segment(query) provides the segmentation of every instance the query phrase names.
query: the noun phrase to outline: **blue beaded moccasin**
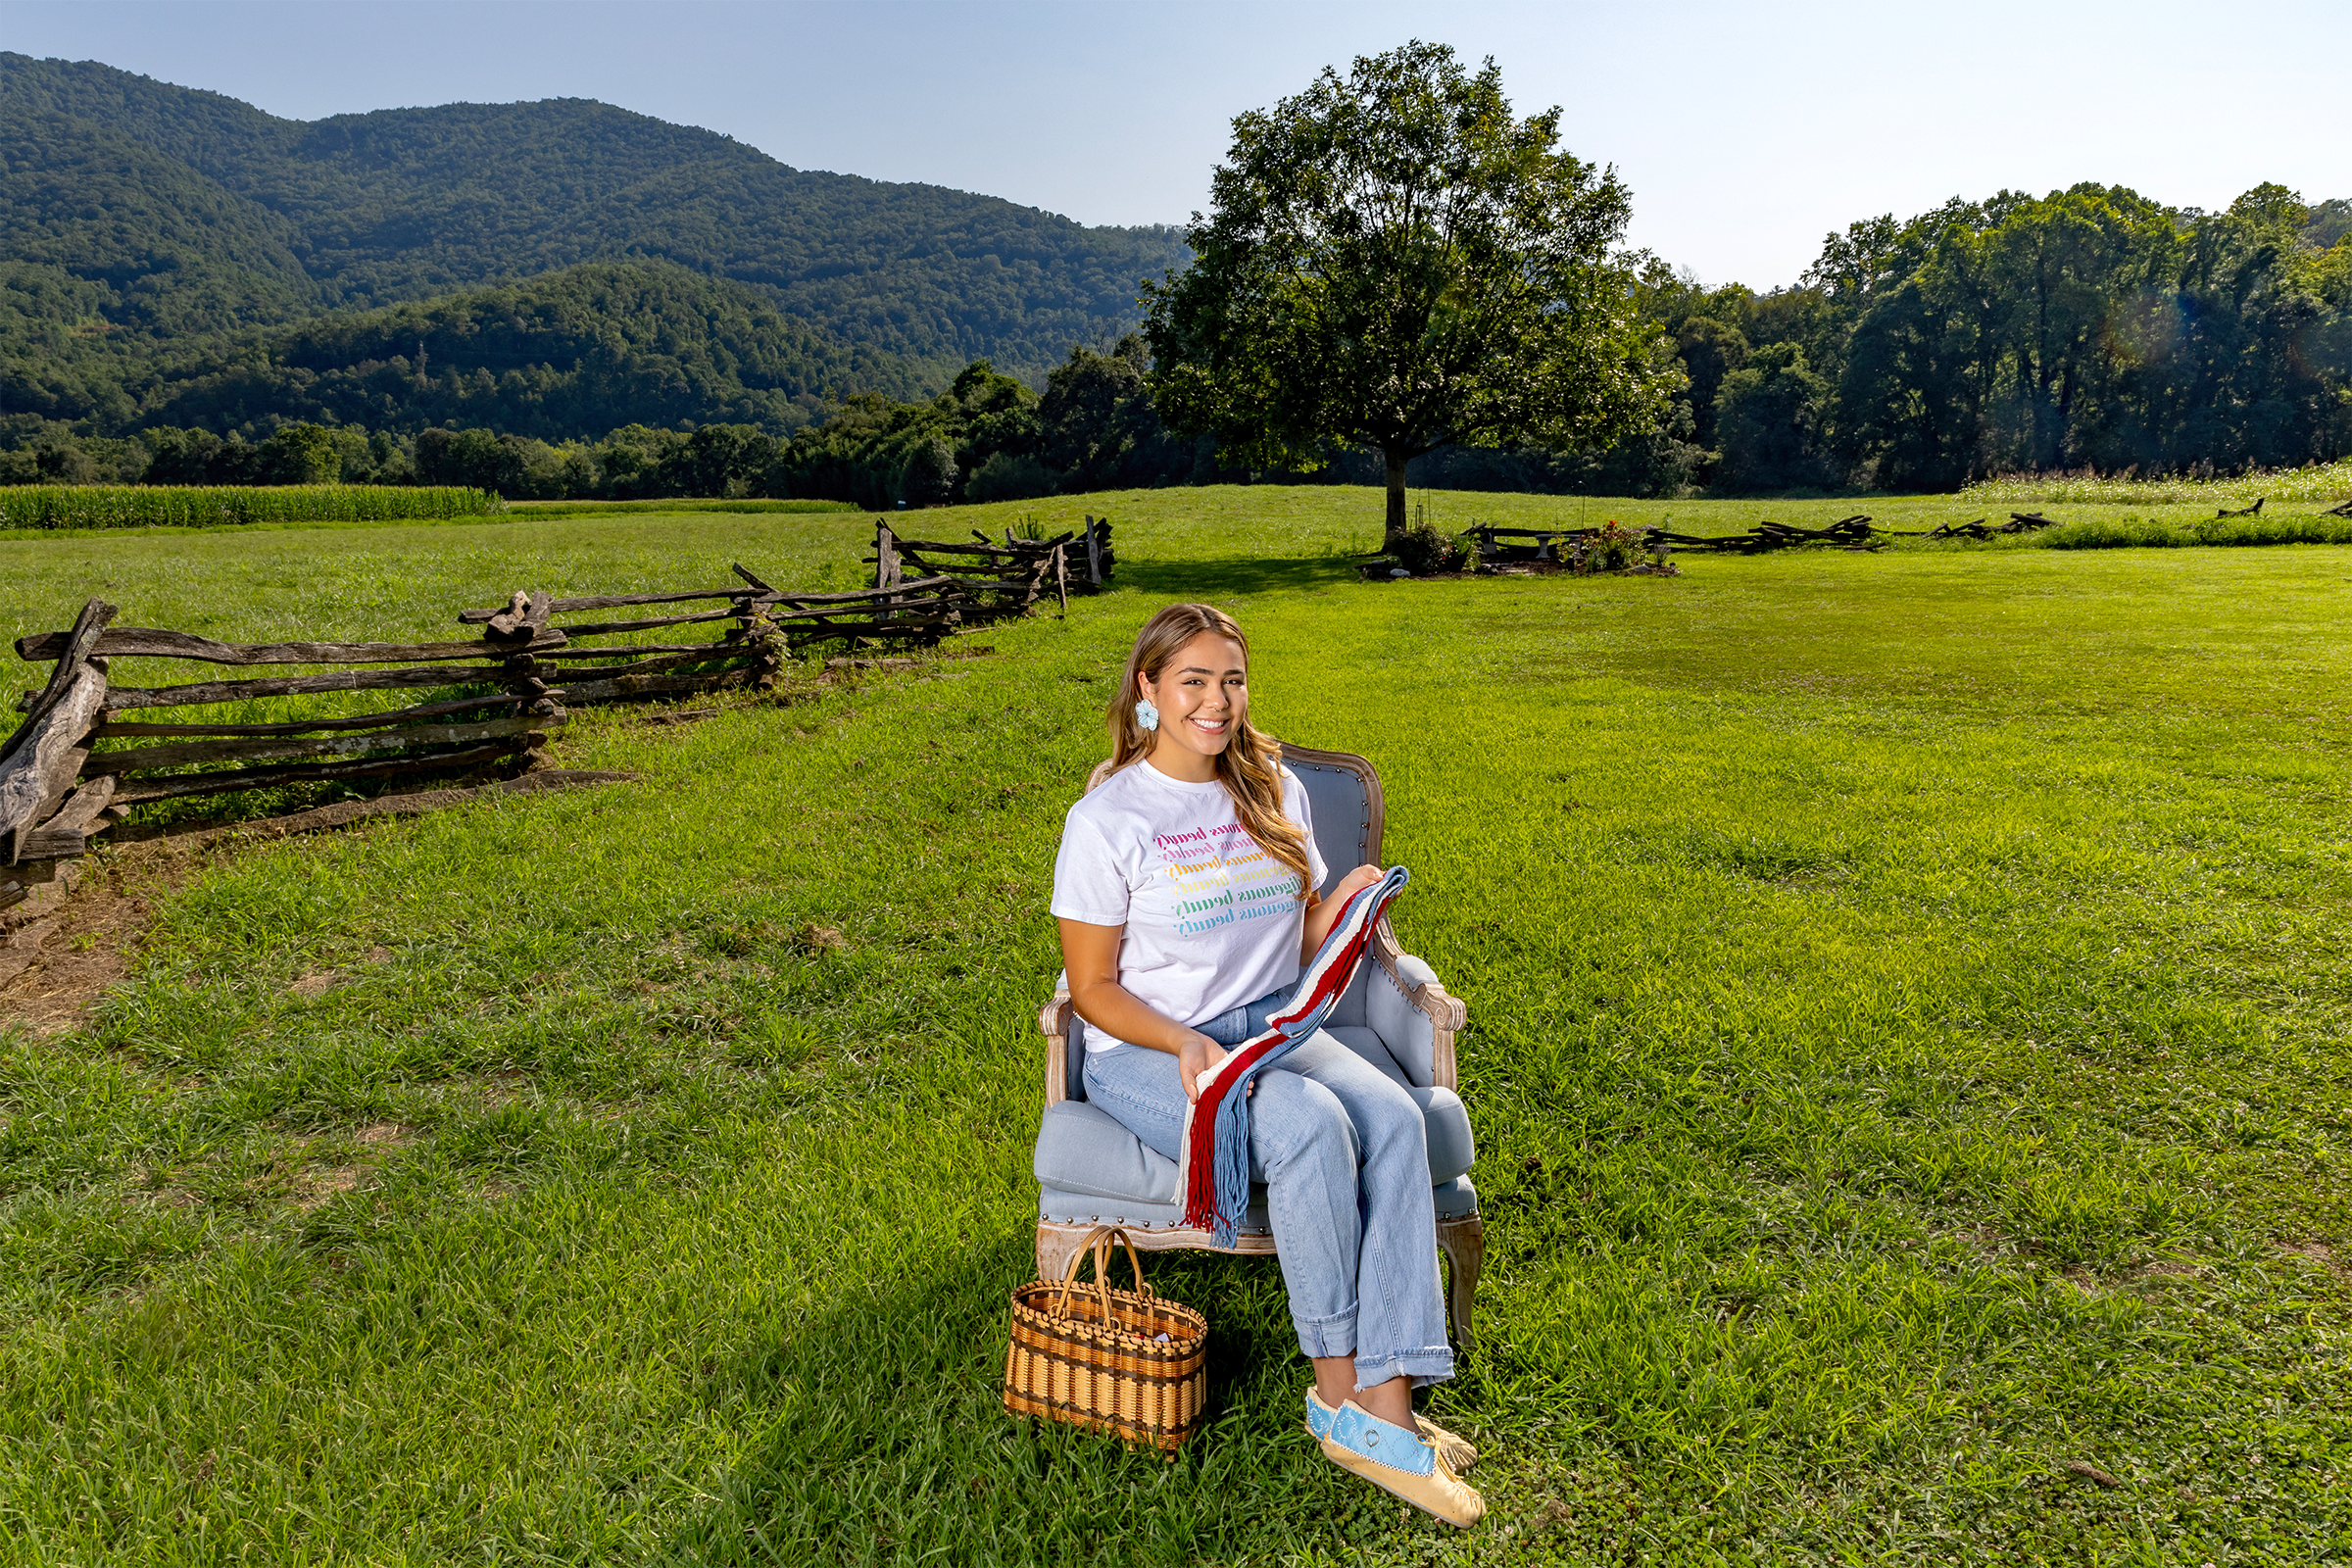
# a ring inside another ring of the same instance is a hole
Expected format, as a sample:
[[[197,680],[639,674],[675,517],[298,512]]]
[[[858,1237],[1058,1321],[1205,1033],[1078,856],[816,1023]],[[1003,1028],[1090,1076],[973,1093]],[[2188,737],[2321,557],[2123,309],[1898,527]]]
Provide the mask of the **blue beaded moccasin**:
[[[1414,1431],[1380,1420],[1349,1399],[1334,1412],[1328,1434],[1320,1439],[1321,1449],[1334,1463],[1447,1523],[1466,1529],[1481,1520],[1486,1508],[1482,1496],[1450,1472],[1433,1444]]]
[[[1414,1418],[1415,1431],[1434,1445],[1448,1468],[1457,1476],[1466,1474],[1478,1460],[1478,1450],[1468,1441],[1429,1420],[1416,1411]],[[1306,1394],[1306,1430],[1319,1442],[1328,1437],[1337,1411],[1321,1399],[1311,1385]]]

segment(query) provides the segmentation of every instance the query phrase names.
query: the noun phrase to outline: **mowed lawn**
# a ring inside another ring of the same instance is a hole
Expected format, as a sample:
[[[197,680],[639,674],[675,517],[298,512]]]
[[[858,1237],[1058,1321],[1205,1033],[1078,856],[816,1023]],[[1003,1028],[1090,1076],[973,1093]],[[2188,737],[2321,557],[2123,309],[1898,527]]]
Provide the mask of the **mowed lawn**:
[[[214,856],[166,898],[133,974],[80,1033],[0,1029],[0,1558],[22,1563],[2316,1563],[2352,1557],[2352,1214],[2349,1210],[2352,549],[1915,552],[1687,560],[1684,577],[1360,584],[1343,557],[1373,542],[1376,496],[1327,489],[1143,493],[923,514],[908,533],[1113,515],[1119,590],[977,638],[998,652],[654,729],[615,710],[581,714],[558,745],[564,765],[637,769],[640,782],[483,805]],[[1274,1264],[1201,1257],[1158,1262],[1152,1282],[1209,1315],[1214,1422],[1172,1463],[999,1408],[1006,1292],[1028,1275],[1041,1055],[1033,1019],[1058,966],[1046,903],[1059,818],[1102,746],[1100,715],[1136,624],[1180,596],[1227,606],[1253,634],[1256,713],[1277,735],[1373,758],[1388,788],[1388,857],[1414,871],[1396,924],[1471,1009],[1461,1064],[1490,1236],[1475,1351],[1432,1410],[1482,1445],[1488,1523],[1456,1535],[1342,1476],[1298,1430],[1304,1383]],[[642,514],[437,527],[2,541],[8,634],[57,625],[95,591],[139,623],[237,638],[426,632],[519,586],[580,591],[722,583],[730,559],[800,587],[854,584],[867,518]],[[1576,500],[1437,497],[1447,509],[1572,520]],[[1758,512],[1807,523],[1869,508],[1813,502]]]

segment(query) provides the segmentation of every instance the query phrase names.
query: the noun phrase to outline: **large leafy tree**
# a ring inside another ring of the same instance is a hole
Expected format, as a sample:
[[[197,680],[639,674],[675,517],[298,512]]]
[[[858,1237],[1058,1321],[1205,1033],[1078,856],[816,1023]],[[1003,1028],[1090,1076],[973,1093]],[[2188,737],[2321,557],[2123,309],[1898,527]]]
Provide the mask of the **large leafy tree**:
[[[1671,388],[1655,327],[1638,318],[1631,270],[1614,257],[1631,211],[1618,178],[1556,148],[1559,110],[1515,120],[1492,60],[1473,76],[1445,45],[1416,43],[1355,63],[1347,77],[1328,68],[1304,94],[1237,118],[1228,161],[1212,174],[1212,217],[1192,223],[1193,266],[1146,289],[1155,405],[1172,427],[1217,437],[1229,461],[1310,471],[1337,446],[1381,451],[1386,462],[1388,537],[1403,532],[1405,463],[1444,445],[1594,447],[1652,428]]]

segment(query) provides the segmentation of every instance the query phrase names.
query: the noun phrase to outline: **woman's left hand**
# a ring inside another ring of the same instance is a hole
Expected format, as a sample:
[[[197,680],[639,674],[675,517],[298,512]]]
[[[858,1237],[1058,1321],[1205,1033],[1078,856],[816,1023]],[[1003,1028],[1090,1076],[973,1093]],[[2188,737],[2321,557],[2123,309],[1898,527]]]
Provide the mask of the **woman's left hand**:
[[[1330,894],[1316,902],[1306,912],[1303,922],[1301,963],[1310,961],[1349,899],[1381,881],[1386,873],[1377,865],[1363,864],[1347,873],[1333,888]]]

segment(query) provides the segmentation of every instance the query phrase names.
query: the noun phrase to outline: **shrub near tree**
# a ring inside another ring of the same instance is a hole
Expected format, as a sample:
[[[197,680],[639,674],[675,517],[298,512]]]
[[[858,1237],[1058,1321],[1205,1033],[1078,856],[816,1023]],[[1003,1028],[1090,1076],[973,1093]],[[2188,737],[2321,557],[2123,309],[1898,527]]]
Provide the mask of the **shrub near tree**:
[[[1657,426],[1671,385],[1659,333],[1633,311],[1633,274],[1613,260],[1631,211],[1618,178],[1556,148],[1559,110],[1515,120],[1492,60],[1473,77],[1446,46],[1417,43],[1355,63],[1347,78],[1328,69],[1304,94],[1237,118],[1229,160],[1212,174],[1212,216],[1188,232],[1198,258],[1188,271],[1146,286],[1153,389],[1160,416],[1179,430],[1217,435],[1228,455],[1261,466],[1310,471],[1328,463],[1331,444],[1381,452],[1388,489],[1386,537],[1404,534],[1406,463],[1441,447],[1540,443],[1562,449],[1599,447]]]

